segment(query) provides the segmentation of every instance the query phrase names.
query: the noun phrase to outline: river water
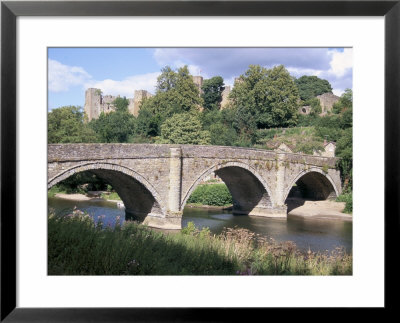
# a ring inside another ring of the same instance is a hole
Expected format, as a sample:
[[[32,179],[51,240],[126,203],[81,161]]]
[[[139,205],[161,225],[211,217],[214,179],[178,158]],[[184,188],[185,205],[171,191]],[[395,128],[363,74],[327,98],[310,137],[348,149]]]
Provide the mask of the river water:
[[[234,215],[227,211],[211,209],[185,208],[183,213],[182,226],[186,226],[189,221],[193,221],[197,228],[209,227],[211,232],[217,234],[221,232],[224,227],[239,227],[247,229],[277,241],[293,241],[301,250],[324,251],[329,251],[333,250],[337,247],[344,247],[348,253],[352,251],[352,222],[337,220],[320,220],[306,219],[295,217],[289,217],[286,219],[278,219],[248,216],[242,215]],[[75,206],[79,209],[93,216],[95,220],[100,216],[104,217],[103,221],[104,225],[114,225],[118,216],[120,217],[120,223],[124,222],[125,214],[125,210],[117,207],[116,203],[104,201],[74,201],[57,198],[48,198],[49,211],[59,215],[70,214]]]

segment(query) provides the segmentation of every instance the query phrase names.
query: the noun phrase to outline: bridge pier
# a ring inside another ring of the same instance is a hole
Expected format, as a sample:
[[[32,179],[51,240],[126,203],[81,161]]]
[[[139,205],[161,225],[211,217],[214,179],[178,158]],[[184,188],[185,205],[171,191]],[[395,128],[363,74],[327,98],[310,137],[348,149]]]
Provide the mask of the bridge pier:
[[[165,217],[148,215],[143,222],[143,224],[147,225],[150,227],[162,229],[173,230],[180,230],[182,227],[182,212],[178,212],[174,214],[169,214]]]
[[[166,216],[148,215],[143,223],[156,228],[176,230],[182,228],[181,224],[183,211],[180,209],[182,177],[182,151],[180,147],[170,147],[169,174],[168,201],[168,209],[166,212]]]

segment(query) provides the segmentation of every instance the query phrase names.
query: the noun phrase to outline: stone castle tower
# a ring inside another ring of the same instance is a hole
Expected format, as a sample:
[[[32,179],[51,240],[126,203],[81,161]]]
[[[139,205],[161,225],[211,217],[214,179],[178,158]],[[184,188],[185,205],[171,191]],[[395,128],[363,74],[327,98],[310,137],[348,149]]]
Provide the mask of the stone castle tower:
[[[88,121],[99,118],[101,113],[107,113],[115,111],[115,107],[112,101],[121,96],[103,95],[101,89],[93,88],[88,88],[85,93],[85,100],[84,111],[87,117]],[[153,95],[149,92],[145,90],[134,90],[134,98],[127,98],[129,102],[128,109],[130,113],[137,117],[139,113],[141,103],[143,99],[152,97]],[[221,109],[225,108],[229,102],[229,98],[228,97],[231,91],[231,87],[226,85],[222,95]],[[202,95],[203,76],[192,76],[193,80],[199,91],[199,95]]]
[[[220,104],[220,108],[223,109],[228,105],[230,101],[229,96],[229,95],[231,91],[231,87],[229,86],[225,86],[225,87],[221,94],[222,96],[222,100]]]
[[[147,91],[145,90],[135,90],[134,93],[134,97],[131,104],[128,107],[129,111],[136,117],[138,116],[140,108],[140,105],[143,100],[143,99],[152,97],[153,95]]]
[[[84,111],[89,121],[99,118],[101,113],[108,113],[116,110],[114,104],[113,106],[113,101],[121,96],[103,95],[100,89],[94,88],[88,88],[85,93],[85,100]],[[129,112],[135,116],[138,116],[140,104],[144,98],[148,98],[152,96],[152,94],[145,90],[135,90],[134,93],[134,98],[128,99],[129,103],[128,108]]]
[[[197,87],[199,91],[200,96],[202,93],[202,88],[201,90],[203,83],[203,77],[201,76],[192,76],[193,81],[194,83]]]

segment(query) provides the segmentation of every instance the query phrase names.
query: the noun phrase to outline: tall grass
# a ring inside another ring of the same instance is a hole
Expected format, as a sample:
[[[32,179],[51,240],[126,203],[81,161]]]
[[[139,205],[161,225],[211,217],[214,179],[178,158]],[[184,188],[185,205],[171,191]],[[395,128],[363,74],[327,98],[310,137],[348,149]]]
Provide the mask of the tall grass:
[[[91,217],[75,209],[72,214],[63,217],[49,216],[48,223],[48,275],[55,275],[350,275],[352,271],[352,256],[345,253],[340,248],[331,254],[301,253],[292,242],[279,244],[270,239],[265,239],[245,229],[226,229],[220,236],[211,235],[208,229],[199,230],[191,223],[179,233],[169,234],[157,232],[137,223],[127,222],[122,226],[117,225],[113,228],[108,227],[104,228],[100,222],[96,225]]]

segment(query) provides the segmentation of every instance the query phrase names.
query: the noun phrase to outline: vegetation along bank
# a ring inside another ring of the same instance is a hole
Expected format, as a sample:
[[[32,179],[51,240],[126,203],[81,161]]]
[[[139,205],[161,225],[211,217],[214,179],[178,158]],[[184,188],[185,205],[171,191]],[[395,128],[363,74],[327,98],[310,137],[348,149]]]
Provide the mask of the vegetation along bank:
[[[101,220],[97,223],[88,215],[76,209],[70,214],[61,218],[50,214],[48,221],[48,275],[55,275],[352,275],[352,257],[339,248],[330,253],[300,252],[292,242],[280,243],[257,235],[245,229],[226,229],[221,235],[211,235],[208,229],[197,230],[192,223],[176,234],[166,234],[152,230],[143,225],[127,221],[121,227],[117,218],[115,228],[102,226]]]

